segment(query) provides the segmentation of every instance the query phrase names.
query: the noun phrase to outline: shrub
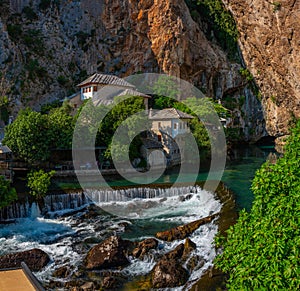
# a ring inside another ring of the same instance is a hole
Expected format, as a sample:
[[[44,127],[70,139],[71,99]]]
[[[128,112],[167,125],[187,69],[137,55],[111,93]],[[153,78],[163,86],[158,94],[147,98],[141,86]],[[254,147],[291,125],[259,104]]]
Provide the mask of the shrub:
[[[10,182],[5,179],[4,176],[0,176],[0,209],[3,207],[10,205],[12,202],[18,198],[15,188],[13,188],[10,186]]]
[[[252,184],[252,188],[255,198],[251,212],[242,211],[236,225],[229,229],[227,239],[217,237],[216,244],[224,247],[224,251],[215,261],[217,267],[230,274],[227,287],[231,290],[300,290],[300,279],[299,275],[300,265],[299,257],[300,253],[300,121],[298,121],[287,143],[285,155],[274,164],[266,163],[258,170]]]
[[[27,184],[30,189],[30,194],[34,196],[39,199],[45,196],[48,190],[51,183],[51,179],[52,177],[55,173],[55,171],[47,172],[49,173],[42,171],[44,170],[40,170],[38,171],[34,171],[30,172],[27,176],[28,182],[28,184]]]
[[[38,18],[37,14],[36,14],[32,8],[33,7],[25,6],[22,11],[25,15],[25,17],[29,20],[34,21],[32,20],[37,20]]]
[[[21,25],[17,24],[16,25],[12,24],[8,24],[7,26],[7,30],[10,37],[15,40],[16,39],[18,39],[22,34],[22,30]]]

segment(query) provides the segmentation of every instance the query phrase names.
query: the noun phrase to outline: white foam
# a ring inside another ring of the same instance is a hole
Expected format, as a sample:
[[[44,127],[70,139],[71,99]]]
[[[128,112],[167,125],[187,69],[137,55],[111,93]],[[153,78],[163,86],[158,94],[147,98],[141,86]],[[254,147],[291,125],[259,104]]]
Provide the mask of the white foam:
[[[79,219],[80,213],[72,216],[55,219],[47,219],[40,217],[34,206],[34,214],[32,218],[19,219],[16,224],[5,226],[0,226],[0,254],[13,252],[36,248],[40,248],[50,255],[52,262],[41,272],[37,273],[38,278],[45,283],[51,279],[51,275],[54,269],[60,266],[67,265],[74,266],[73,272],[82,261],[84,254],[79,252],[74,248],[74,244],[82,242],[85,238],[94,237],[101,239],[110,234],[122,233],[124,229],[123,223],[131,224],[133,228],[135,224],[139,224],[139,220],[124,219],[105,215],[95,217],[84,220]],[[111,202],[112,203],[102,202],[108,206],[111,204],[119,204],[128,209],[133,209],[133,217],[146,219],[155,225],[160,223],[171,222],[178,224],[182,224],[187,223],[220,211],[221,204],[212,193],[198,189],[191,195],[186,194],[179,195],[178,191],[174,191],[168,197],[158,197],[150,199],[143,199],[137,198],[131,201]],[[190,255],[197,255],[203,259],[205,263],[201,268],[197,269],[190,275],[189,283],[197,279],[211,265],[216,254],[213,245],[213,239],[218,229],[214,222],[202,226],[191,235],[190,239],[197,244],[197,248]],[[151,250],[149,255],[142,260],[131,258],[131,264],[122,271],[126,276],[133,276],[144,275],[150,272],[155,264],[154,257],[158,255],[164,254],[172,250],[185,240],[170,242],[159,241],[159,250]],[[74,211],[74,209],[63,209],[50,214],[55,215],[60,215],[65,214],[69,211]],[[138,239],[141,240],[149,237],[142,234]],[[82,205],[77,209],[82,211],[87,205]],[[143,211],[136,211],[137,204]],[[171,290],[187,290],[180,287]]]

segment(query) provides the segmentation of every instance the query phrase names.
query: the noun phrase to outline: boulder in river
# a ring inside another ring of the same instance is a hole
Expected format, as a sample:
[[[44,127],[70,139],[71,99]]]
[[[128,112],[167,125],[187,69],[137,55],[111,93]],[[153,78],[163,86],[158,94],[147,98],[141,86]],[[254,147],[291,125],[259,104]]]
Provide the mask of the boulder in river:
[[[152,238],[148,238],[138,243],[137,247],[134,249],[132,253],[134,257],[138,258],[142,258],[150,249],[156,249],[158,245],[158,241],[156,239]]]
[[[59,278],[67,278],[70,274],[70,268],[67,266],[63,266],[61,267],[60,267],[53,272],[53,276]]]
[[[181,258],[183,254],[184,248],[184,244],[182,243],[180,244],[173,250],[165,254],[163,257],[164,260],[175,260],[173,259],[177,260],[181,259]]]
[[[196,245],[191,239],[187,238],[186,239],[184,244],[184,248],[182,256],[182,257],[185,261],[189,256],[192,251],[196,249]]]
[[[127,240],[123,240],[117,236],[112,236],[90,249],[84,261],[85,268],[89,270],[96,269],[100,270],[101,269],[105,269],[118,267],[125,266],[129,264],[129,260],[128,260],[126,255],[129,249],[133,243]]]
[[[43,251],[39,249],[32,249],[26,251],[8,254],[0,256],[0,267],[1,269],[10,268],[17,268],[21,267],[21,262],[25,262],[27,266],[28,266],[30,270],[35,272],[41,270],[49,263],[50,259],[49,255]]]
[[[169,259],[162,259],[155,265],[151,273],[152,286],[155,288],[160,288],[175,287],[184,285],[187,281],[189,277],[188,271],[184,268],[181,265],[177,260],[173,259],[167,260]]]
[[[170,242],[170,241],[179,240],[183,239],[189,236],[197,229],[202,225],[203,225],[210,222],[220,214],[217,213],[200,219],[189,223],[184,225],[179,226],[165,231],[156,233],[156,237],[159,239]]]
[[[188,238],[186,238],[184,245],[183,243],[179,244],[176,248],[169,252],[164,255],[163,255],[162,259],[171,260],[173,259],[178,260],[185,261],[189,256],[191,252],[195,249],[196,249],[196,244]]]

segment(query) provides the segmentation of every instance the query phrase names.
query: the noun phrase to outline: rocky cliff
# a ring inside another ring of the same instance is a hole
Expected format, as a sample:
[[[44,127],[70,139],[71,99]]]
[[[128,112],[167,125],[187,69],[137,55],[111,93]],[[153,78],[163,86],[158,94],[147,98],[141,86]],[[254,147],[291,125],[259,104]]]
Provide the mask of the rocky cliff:
[[[0,96],[9,95],[11,110],[15,112],[25,106],[37,107],[54,99],[61,99],[77,90],[75,85],[87,76],[97,71],[115,74],[121,77],[140,72],[168,73],[192,82],[208,95],[220,99],[232,110],[234,127],[241,128],[246,140],[256,140],[267,134],[265,130],[263,113],[261,104],[248,82],[240,73],[241,66],[238,61],[229,60],[228,55],[213,37],[208,37],[209,31],[201,13],[192,18],[190,11],[184,0],[98,0],[94,1],[88,0],[0,0]],[[275,105],[264,101],[265,106],[270,112]],[[235,5],[229,7],[235,12]],[[247,53],[244,42],[243,51]]]
[[[270,135],[277,136],[282,136],[287,134],[290,121],[295,117],[300,118],[300,0],[294,0],[268,1],[262,0],[223,0],[225,4],[232,13],[236,21],[240,35],[239,41],[246,65],[254,77],[257,84],[262,94],[262,103],[265,111],[266,127]]]

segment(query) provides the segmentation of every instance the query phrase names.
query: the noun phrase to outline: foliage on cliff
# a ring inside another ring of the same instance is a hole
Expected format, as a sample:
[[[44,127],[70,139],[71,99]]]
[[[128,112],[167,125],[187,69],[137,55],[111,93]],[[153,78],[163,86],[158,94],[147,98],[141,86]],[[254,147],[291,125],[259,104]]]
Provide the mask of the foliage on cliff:
[[[300,279],[299,275],[300,267],[299,257],[300,253],[300,120],[292,131],[286,147],[286,154],[274,164],[266,163],[257,172],[252,184],[252,189],[255,195],[255,200],[250,214],[242,210],[237,224],[229,229],[227,239],[218,239],[216,244],[224,246],[224,252],[216,260],[217,267],[230,274],[228,284],[229,290],[300,290]]]
[[[206,34],[208,38],[215,37],[221,47],[226,51],[227,51],[230,57],[235,58],[235,54],[237,51],[237,46],[238,32],[236,24],[234,19],[230,12],[226,8],[221,0],[186,0],[187,4],[190,7],[192,18],[193,16],[196,21],[198,16],[208,24]]]
[[[10,182],[6,180],[3,176],[0,176],[0,209],[10,204],[15,200],[17,199],[17,194],[15,189],[10,186]]]

